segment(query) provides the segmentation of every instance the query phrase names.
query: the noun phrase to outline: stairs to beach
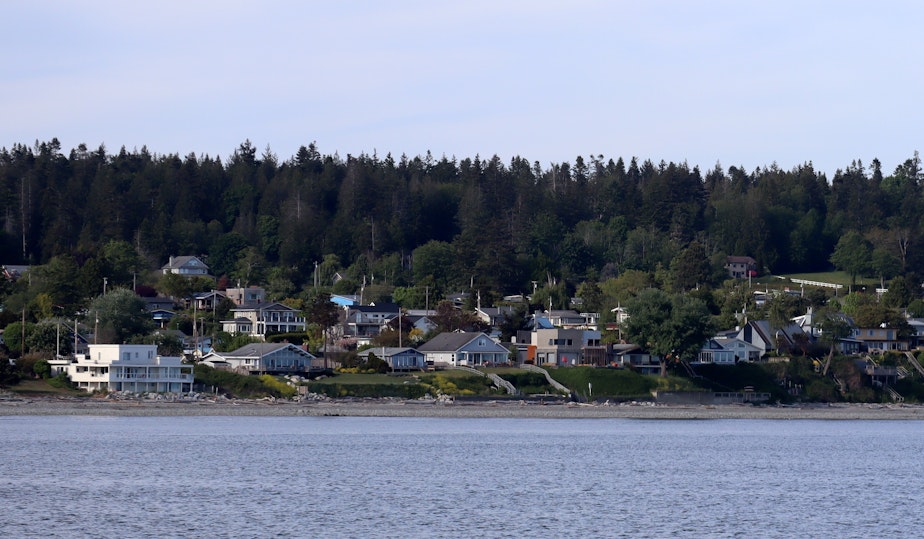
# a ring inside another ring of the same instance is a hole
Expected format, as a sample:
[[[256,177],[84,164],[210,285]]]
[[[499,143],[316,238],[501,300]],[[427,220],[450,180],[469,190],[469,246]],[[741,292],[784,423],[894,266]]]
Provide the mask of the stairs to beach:
[[[497,375],[492,373],[486,373],[470,367],[464,366],[452,366],[448,368],[455,370],[460,370],[489,378],[495,386],[503,389],[510,395],[516,395],[520,392],[509,382]]]
[[[924,368],[913,353],[907,350],[904,354],[909,363],[924,377]]]

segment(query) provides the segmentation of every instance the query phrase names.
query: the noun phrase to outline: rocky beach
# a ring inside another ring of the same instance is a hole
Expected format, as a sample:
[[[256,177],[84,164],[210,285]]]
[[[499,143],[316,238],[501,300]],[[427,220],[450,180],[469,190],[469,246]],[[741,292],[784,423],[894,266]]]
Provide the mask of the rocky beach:
[[[687,419],[860,420],[924,420],[924,406],[897,404],[809,404],[786,406],[726,405],[663,405],[645,402],[581,404],[571,403],[544,403],[514,400],[480,401],[450,401],[385,399],[341,400],[336,399],[295,401],[205,399],[189,400],[118,399],[4,396],[0,401],[0,416],[28,416],[49,415],[72,416],[319,416],[485,418],[543,418],[576,419],[613,418],[678,420]]]

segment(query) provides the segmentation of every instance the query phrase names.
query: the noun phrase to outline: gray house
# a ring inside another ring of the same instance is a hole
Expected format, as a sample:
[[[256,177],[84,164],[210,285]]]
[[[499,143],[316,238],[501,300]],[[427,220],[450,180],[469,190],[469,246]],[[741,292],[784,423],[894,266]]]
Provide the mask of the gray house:
[[[443,332],[416,349],[424,354],[428,365],[436,365],[467,366],[472,367],[505,364],[509,361],[509,350],[499,344],[483,333],[479,332]]]
[[[305,373],[324,370],[320,360],[310,353],[291,343],[252,343],[230,352],[220,352],[212,351],[203,358],[202,362],[208,365],[212,363],[218,364],[226,364],[232,369],[250,374],[284,374]]]
[[[377,357],[386,361],[393,371],[424,370],[426,369],[425,355],[414,348],[400,347],[375,347],[364,350],[357,355],[367,361],[371,353]]]

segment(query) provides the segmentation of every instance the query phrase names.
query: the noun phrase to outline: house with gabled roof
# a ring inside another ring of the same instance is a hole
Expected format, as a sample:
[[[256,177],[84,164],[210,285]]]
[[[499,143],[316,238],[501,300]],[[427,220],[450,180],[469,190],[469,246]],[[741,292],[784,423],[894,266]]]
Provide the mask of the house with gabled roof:
[[[725,268],[731,278],[740,279],[745,279],[757,276],[757,261],[753,258],[749,256],[727,256],[726,261]]]
[[[251,343],[230,352],[219,352],[213,351],[207,354],[201,361],[207,365],[227,366],[236,371],[251,374],[288,374],[318,372],[323,370],[322,360],[317,359],[314,355],[291,343]]]
[[[212,277],[209,273],[209,268],[202,260],[195,256],[177,256],[179,257],[170,256],[167,264],[161,268],[163,274],[168,274],[172,273],[188,277]]]
[[[221,321],[223,331],[234,334],[244,334],[262,339],[270,334],[299,332],[306,331],[307,326],[304,315],[298,310],[278,302],[247,304],[232,308],[231,313],[235,318]]]
[[[425,359],[425,355],[416,349],[407,347],[373,347],[359,352],[358,356],[367,362],[371,353],[387,362],[390,368],[394,371],[426,370],[427,365]]]
[[[418,351],[424,354],[428,365],[461,366],[473,367],[506,364],[509,360],[509,350],[493,340],[485,334],[480,332],[443,332],[417,348]]]
[[[743,340],[732,337],[717,337],[710,338],[701,349],[696,360],[690,364],[703,364],[734,365],[742,361],[756,361],[760,359],[761,349],[758,347]]]
[[[477,317],[492,327],[496,327],[503,323],[506,318],[513,317],[516,312],[516,307],[512,306],[486,307],[482,307],[478,306],[475,311]]]

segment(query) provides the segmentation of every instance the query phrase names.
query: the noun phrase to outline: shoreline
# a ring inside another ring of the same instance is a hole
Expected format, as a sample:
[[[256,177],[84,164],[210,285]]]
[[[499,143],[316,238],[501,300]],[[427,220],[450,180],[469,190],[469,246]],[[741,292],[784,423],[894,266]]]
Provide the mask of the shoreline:
[[[490,401],[443,403],[432,401],[410,401],[389,399],[353,401],[330,400],[297,402],[241,401],[177,401],[86,399],[71,399],[47,397],[19,397],[0,400],[0,417],[17,416],[108,416],[131,417],[181,416],[322,417],[338,416],[349,417],[516,418],[586,419],[607,418],[679,420],[720,419],[821,420],[924,420],[924,406],[899,404],[810,404],[790,406],[761,406],[736,404],[714,405],[665,405],[646,403],[597,404],[556,403],[552,404],[529,403],[525,401]]]

